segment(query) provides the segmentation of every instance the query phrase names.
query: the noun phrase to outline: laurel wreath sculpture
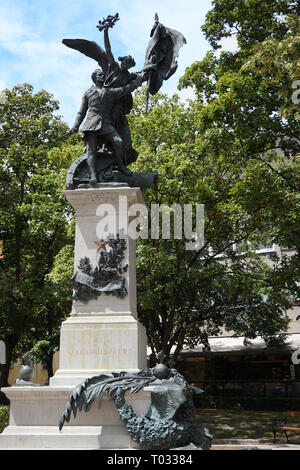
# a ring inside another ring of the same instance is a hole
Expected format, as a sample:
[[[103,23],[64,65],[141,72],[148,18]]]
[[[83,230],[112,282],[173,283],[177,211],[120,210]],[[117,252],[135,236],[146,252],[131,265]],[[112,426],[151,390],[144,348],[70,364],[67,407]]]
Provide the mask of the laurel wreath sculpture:
[[[124,263],[126,246],[126,240],[121,237],[118,232],[115,238],[109,238],[105,245],[109,245],[110,251],[103,250],[100,253],[97,266],[93,268],[88,257],[81,258],[79,262],[78,268],[71,280],[74,290],[73,299],[86,302],[103,294],[117,296],[123,299],[128,293],[125,283],[125,279],[123,275],[128,270],[128,264]]]
[[[78,385],[71,394],[60,420],[59,427],[61,431],[65,423],[69,421],[72,414],[76,417],[78,410],[88,412],[96,399],[100,408],[103,396],[106,392],[110,400],[114,401],[121,420],[124,424],[132,440],[138,444],[140,449],[166,449],[182,447],[192,445],[195,449],[206,450],[210,448],[212,438],[206,429],[197,423],[192,397],[193,394],[203,393],[202,391],[190,386],[183,377],[174,369],[169,369],[160,363],[155,368],[142,370],[135,374],[129,374],[125,372],[114,373],[113,377],[106,375],[95,376]],[[145,416],[137,416],[132,406],[128,405],[125,400],[126,390],[133,394],[155,382],[158,386],[159,393],[151,392],[151,405]],[[160,381],[159,377],[166,377]]]

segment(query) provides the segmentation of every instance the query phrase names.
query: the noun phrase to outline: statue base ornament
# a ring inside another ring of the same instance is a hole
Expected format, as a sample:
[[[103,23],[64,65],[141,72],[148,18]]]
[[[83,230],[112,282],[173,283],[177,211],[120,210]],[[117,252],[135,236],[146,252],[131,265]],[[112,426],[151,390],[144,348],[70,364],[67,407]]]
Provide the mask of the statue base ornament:
[[[171,370],[163,364],[158,364],[152,369],[142,370],[135,374],[125,372],[115,373],[111,376],[100,375],[88,379],[74,389],[67,403],[59,424],[59,430],[63,429],[64,424],[70,420],[72,413],[75,419],[78,410],[88,412],[96,399],[100,408],[105,392],[115,404],[120,418],[124,424],[130,436],[140,450],[168,450],[177,449],[209,450],[212,438],[207,429],[203,428],[197,421],[193,403],[192,395],[203,393],[200,389],[190,386],[183,377],[175,369]],[[147,412],[141,416],[137,415],[134,409],[125,399],[125,393],[129,390],[131,395],[138,393],[142,389],[151,393],[151,401]]]
[[[129,215],[132,205],[145,203],[140,188],[118,187],[106,187],[94,189],[80,189],[63,191],[66,197],[75,210],[76,224],[73,287],[73,302],[71,316],[62,323],[60,341],[60,365],[54,376],[50,380],[50,385],[68,385],[75,386],[87,378],[99,374],[109,374],[113,371],[129,370],[133,372],[147,367],[146,338],[145,328],[137,321],[136,298],[136,240],[128,236],[127,222],[134,217]]]
[[[158,174],[154,172],[150,172],[140,173],[132,172],[128,175],[117,170],[115,160],[111,154],[105,154],[98,152],[96,162],[95,160],[96,172],[96,181],[90,184],[89,171],[87,160],[88,153],[86,151],[70,165],[66,178],[66,190],[79,189],[83,189],[109,187],[138,187],[142,189],[150,188],[155,189],[157,188],[158,178]]]
[[[65,195],[75,210],[76,224],[73,285],[74,289],[71,315],[61,325],[59,368],[50,380],[50,386],[18,386],[1,389],[10,400],[10,423],[0,435],[0,449],[132,449],[136,447],[120,418],[114,403],[104,396],[101,408],[95,403],[91,413],[79,413],[76,420],[71,417],[69,422],[60,432],[58,424],[66,403],[73,389],[82,382],[96,375],[110,375],[127,370],[131,375],[147,367],[146,339],[145,328],[137,321],[136,300],[136,241],[128,236],[118,237],[127,221],[134,218],[128,215],[133,204],[144,203],[140,189],[126,186],[108,187],[66,190]],[[142,390],[136,396],[126,393],[126,399],[138,417],[146,413],[150,405],[150,393]],[[116,220],[120,222],[116,227],[115,233],[110,232],[110,239],[104,229],[115,224]],[[101,211],[102,207],[109,210]]]

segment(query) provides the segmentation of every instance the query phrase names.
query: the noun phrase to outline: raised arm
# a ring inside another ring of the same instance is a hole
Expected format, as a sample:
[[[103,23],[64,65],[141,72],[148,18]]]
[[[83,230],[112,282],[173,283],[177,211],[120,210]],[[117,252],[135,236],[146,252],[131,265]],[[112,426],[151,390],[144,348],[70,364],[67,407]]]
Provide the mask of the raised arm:
[[[110,93],[115,94],[113,95],[117,98],[124,96],[133,91],[141,85],[146,78],[146,75],[142,72],[138,73],[135,79],[131,81],[128,85],[122,87],[116,88],[110,88]]]
[[[116,66],[117,68],[117,64],[112,53],[111,48],[108,32],[108,28],[107,26],[104,30],[104,41],[105,49],[109,64],[113,70]]]

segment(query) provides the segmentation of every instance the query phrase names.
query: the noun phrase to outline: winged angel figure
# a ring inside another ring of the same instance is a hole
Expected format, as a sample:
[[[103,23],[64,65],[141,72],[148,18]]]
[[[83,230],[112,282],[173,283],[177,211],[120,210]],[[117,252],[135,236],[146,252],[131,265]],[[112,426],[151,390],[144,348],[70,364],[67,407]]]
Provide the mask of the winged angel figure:
[[[166,28],[158,22],[158,16],[155,17],[155,24],[151,32],[151,39],[147,49],[145,63],[142,71],[134,73],[128,71],[135,66],[135,61],[130,55],[121,57],[116,61],[112,52],[108,31],[119,19],[119,14],[111,15],[99,22],[97,28],[104,33],[104,40],[105,50],[95,42],[83,39],[63,39],[63,44],[78,51],[95,60],[100,67],[92,75],[93,85],[83,96],[82,103],[74,124],[67,136],[77,131],[85,118],[81,131],[84,133],[85,149],[89,174],[89,180],[91,184],[97,183],[97,156],[102,154],[106,145],[116,161],[118,170],[128,176],[132,173],[126,166],[136,160],[138,155],[132,146],[131,136],[126,115],[130,113],[133,103],[132,92],[144,82],[148,81],[148,93],[155,94],[161,86],[164,79],[168,79],[175,71],[177,67],[176,59],[179,49],[185,40],[181,33]]]
[[[71,394],[60,420],[59,429],[62,430],[65,422],[69,422],[72,412],[75,418],[78,410],[89,411],[94,401],[97,400],[100,408],[103,396],[107,392],[109,399],[114,401],[120,417],[132,439],[138,443],[140,449],[167,449],[188,446],[193,449],[206,450],[210,448],[212,438],[206,429],[200,426],[197,421],[191,395],[202,393],[200,389],[190,386],[183,377],[174,369],[170,369],[161,363],[151,369],[142,370],[135,374],[129,374],[125,372],[113,373],[113,377],[106,375],[95,376],[78,385]],[[145,416],[137,416],[131,406],[126,403],[125,394],[127,390],[132,394],[151,384],[155,385],[151,392],[151,405]]]

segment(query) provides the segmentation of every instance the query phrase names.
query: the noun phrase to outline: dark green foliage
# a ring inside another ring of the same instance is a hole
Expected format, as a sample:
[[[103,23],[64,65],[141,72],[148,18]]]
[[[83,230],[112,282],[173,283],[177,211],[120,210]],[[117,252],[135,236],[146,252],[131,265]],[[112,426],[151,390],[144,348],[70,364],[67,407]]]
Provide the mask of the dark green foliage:
[[[183,106],[176,95],[170,98],[157,94],[150,104],[150,111],[145,116],[143,97],[137,93],[133,113],[129,116],[134,146],[140,153],[135,168],[140,171],[157,171],[159,175],[158,192],[144,191],[147,204],[205,204],[205,244],[199,251],[191,252],[185,251],[185,240],[139,240],[137,251],[138,283],[138,310],[140,319],[147,329],[149,341],[154,357],[161,351],[168,357],[172,346],[177,356],[183,346],[194,347],[199,340],[207,344],[207,336],[217,336],[223,328],[249,338],[261,335],[267,339],[288,328],[284,313],[290,306],[285,294],[299,292],[296,283],[299,279],[300,220],[299,215],[299,105],[293,102],[293,81],[299,77],[299,17],[294,12],[299,3],[285,0],[262,3],[255,0],[232,1],[228,0],[215,0],[203,28],[208,39],[215,48],[223,37],[237,37],[237,51],[218,54],[213,50],[208,52],[204,59],[191,65],[180,82],[181,87],[193,87],[197,99]],[[277,244],[295,251],[295,256],[273,255],[273,268],[265,266],[253,251],[260,242]],[[233,250],[234,245],[239,247],[238,251]]]
[[[11,90],[4,90],[1,95],[0,115],[0,235],[2,256],[0,262],[0,338],[6,343],[7,365],[2,367],[1,385],[6,385],[11,359],[20,356],[38,341],[43,340],[49,343],[48,354],[46,358],[49,376],[52,375],[52,355],[58,344],[58,329],[62,320],[71,308],[66,289],[63,294],[58,296],[57,285],[50,275],[56,268],[57,257],[61,258],[60,251],[65,249],[65,245],[73,242],[73,231],[70,222],[72,211],[62,193],[66,169],[69,165],[72,152],[57,148],[51,151],[57,144],[57,137],[66,130],[66,125],[62,123],[60,117],[55,115],[59,105],[47,91],[34,92],[31,84],[17,85]],[[63,271],[69,270],[64,264]],[[71,264],[72,260],[65,260]]]
[[[8,425],[9,415],[9,407],[7,406],[1,406],[0,404],[0,433],[2,432],[4,428]]]
[[[214,396],[206,394],[196,396],[194,400],[196,408],[207,408],[226,409],[231,410],[238,406],[243,410],[272,411],[300,410],[300,398],[284,397],[273,398],[271,397],[226,397]]]
[[[135,167],[140,171],[150,171],[155,169],[159,175],[158,191],[145,191],[146,204],[179,204],[182,209],[185,203],[205,205],[205,242],[201,249],[187,252],[185,245],[187,240],[176,240],[172,234],[170,240],[138,240],[137,252],[138,311],[140,320],[146,327],[150,346],[156,356],[161,351],[168,357],[173,346],[177,355],[183,346],[193,347],[200,341],[206,342],[208,336],[218,335],[223,327],[250,338],[261,335],[267,338],[287,328],[287,322],[284,316],[284,310],[289,307],[285,292],[289,271],[278,259],[273,269],[263,264],[253,250],[261,240],[268,238],[272,222],[270,215],[264,216],[265,201],[262,196],[267,197],[270,185],[274,193],[269,197],[277,200],[278,180],[271,172],[255,164],[248,166],[238,158],[231,160],[225,145],[208,152],[206,136],[199,131],[202,108],[196,101],[184,107],[177,100],[159,96],[147,116],[142,114],[143,104],[142,97],[137,96],[135,111],[131,119],[134,143],[141,153]],[[255,212],[248,201],[249,191],[255,196],[257,206]],[[234,243],[240,246],[238,251],[233,250]],[[245,176],[252,182],[246,186]],[[248,245],[248,241],[252,243],[253,249]]]

